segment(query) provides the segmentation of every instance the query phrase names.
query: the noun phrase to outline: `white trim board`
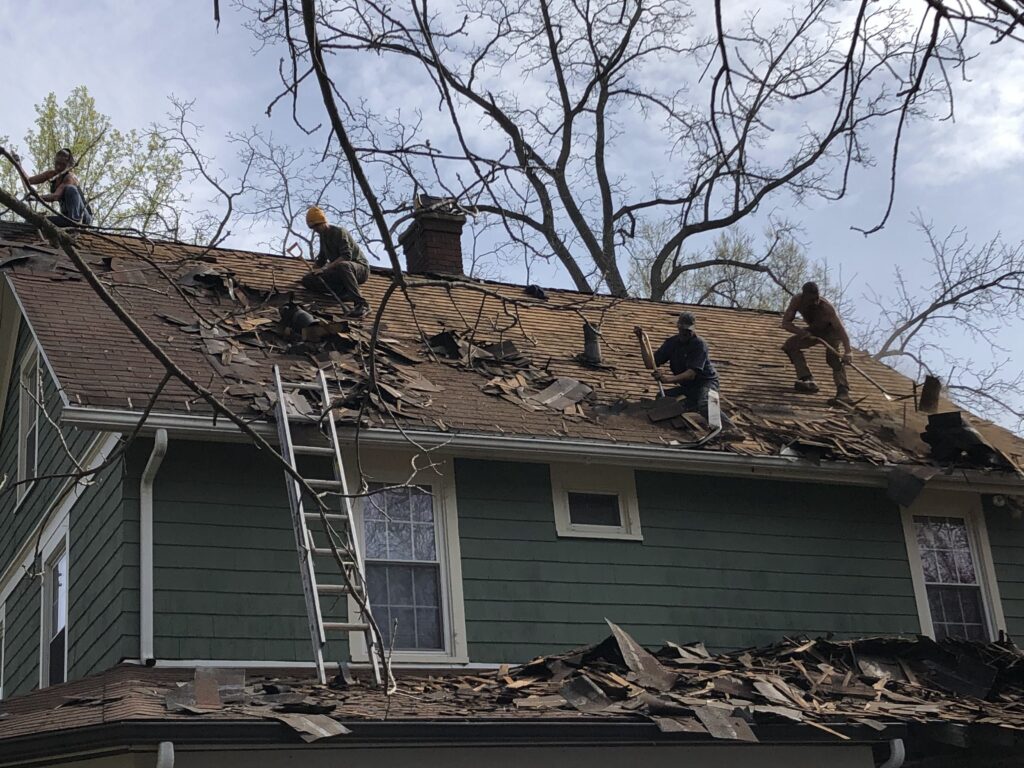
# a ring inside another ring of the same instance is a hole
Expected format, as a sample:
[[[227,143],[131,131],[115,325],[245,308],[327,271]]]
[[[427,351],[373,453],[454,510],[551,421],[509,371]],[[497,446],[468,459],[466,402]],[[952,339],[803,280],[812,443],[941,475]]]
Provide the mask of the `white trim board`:
[[[439,448],[449,455],[541,463],[554,461],[625,466],[716,476],[759,478],[885,488],[892,468],[856,463],[835,463],[823,466],[803,459],[777,456],[755,457],[658,445],[610,443],[569,439],[466,433],[452,433],[407,429],[404,435],[396,430],[364,429],[360,433],[360,445],[381,450],[408,450],[410,437],[425,448]],[[142,432],[150,435],[157,429],[167,429],[172,437],[230,442],[249,441],[234,425],[222,418],[157,412],[150,415]],[[979,470],[957,470],[951,474],[938,474],[929,481],[928,487],[955,490],[970,489],[976,492],[1018,494],[1024,492],[1024,480],[1008,473],[998,477]],[[142,412],[71,405],[62,411],[62,421],[86,428],[128,432],[137,424]],[[277,438],[272,423],[252,422],[251,427],[275,444]],[[339,430],[339,437],[344,446],[353,444],[352,430]]]
[[[924,578],[924,574],[913,521],[914,516],[954,517],[966,520],[969,539],[977,573],[989,631],[993,639],[1006,630],[1006,625],[980,495],[976,493],[944,493],[933,490],[924,490],[910,507],[901,507],[901,518],[921,633],[934,639],[934,631]]]

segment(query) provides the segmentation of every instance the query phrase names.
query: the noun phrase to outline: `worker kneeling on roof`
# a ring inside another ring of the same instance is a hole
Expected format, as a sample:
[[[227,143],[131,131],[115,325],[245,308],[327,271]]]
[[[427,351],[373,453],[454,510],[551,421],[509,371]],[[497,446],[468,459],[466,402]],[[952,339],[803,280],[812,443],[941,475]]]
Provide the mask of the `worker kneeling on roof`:
[[[782,318],[782,328],[794,334],[783,344],[782,349],[793,363],[797,376],[794,388],[797,392],[816,393],[819,389],[808,366],[803,350],[824,342],[826,349],[826,361],[832,371],[837,391],[836,400],[850,402],[849,385],[844,366],[852,363],[849,337],[834,307],[820,296],[818,285],[813,282],[808,282],[803,285],[801,292],[792,298]],[[794,321],[798,312],[808,324],[806,328],[798,327]],[[837,351],[841,345],[844,351],[841,357]]]
[[[668,338],[654,354],[654,363],[659,366],[668,361],[671,373],[657,369],[652,373],[656,379],[664,384],[676,385],[665,391],[666,396],[685,396],[687,406],[707,416],[709,390],[719,390],[719,380],[717,372],[710,360],[707,343],[694,332],[695,318],[691,312],[682,312],[677,319],[678,334]]]
[[[27,178],[27,182],[34,185],[49,182],[50,194],[42,195],[38,198],[45,202],[57,202],[61,213],[47,218],[57,226],[63,228],[92,225],[92,214],[81,190],[79,181],[73,170],[75,163],[70,149],[64,148],[55,153],[54,168]]]
[[[352,317],[361,317],[367,314],[369,305],[361,293],[359,286],[367,281],[369,273],[368,262],[352,236],[345,228],[328,224],[324,211],[314,205],[308,209],[306,216],[307,225],[319,235],[320,249],[315,261],[316,267],[302,278],[302,284],[309,289],[334,293],[340,301],[353,303],[353,307],[349,313]]]

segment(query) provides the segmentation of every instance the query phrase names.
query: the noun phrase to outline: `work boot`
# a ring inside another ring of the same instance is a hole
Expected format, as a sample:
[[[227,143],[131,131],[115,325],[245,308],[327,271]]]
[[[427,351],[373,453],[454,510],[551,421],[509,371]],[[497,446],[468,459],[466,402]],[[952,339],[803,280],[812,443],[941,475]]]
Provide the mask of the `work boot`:
[[[847,404],[852,404],[853,400],[848,389],[838,389],[834,399],[839,402]]]
[[[819,392],[819,387],[812,378],[807,378],[805,379],[798,379],[794,385],[794,389],[796,392],[813,394]]]
[[[369,305],[366,303],[361,303],[355,305],[347,314],[348,317],[356,319],[364,317],[369,313]]]

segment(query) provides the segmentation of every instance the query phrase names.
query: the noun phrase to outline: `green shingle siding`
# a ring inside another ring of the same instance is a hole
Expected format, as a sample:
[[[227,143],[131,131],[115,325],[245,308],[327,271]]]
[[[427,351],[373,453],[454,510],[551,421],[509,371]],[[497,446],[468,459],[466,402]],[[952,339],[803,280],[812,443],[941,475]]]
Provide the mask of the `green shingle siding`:
[[[110,667],[137,647],[138,578],[137,573],[137,525],[126,524],[121,494],[123,466],[119,460],[102,472],[82,494],[70,511],[68,674],[70,680]],[[24,577],[6,601],[5,690],[11,694],[30,690],[38,684],[41,598],[39,578]],[[44,517],[55,513],[54,504],[66,482],[65,478],[38,480],[15,511],[15,493],[0,496],[0,572],[8,567],[27,540],[35,543],[36,530]],[[81,460],[98,434],[67,426],[63,431],[67,451],[53,425],[40,414],[39,475],[57,475],[75,471],[67,452]],[[16,477],[20,362],[33,341],[27,324],[20,325],[0,436],[0,473]],[[43,364],[43,389],[47,412],[57,422],[63,405],[56,385]]]
[[[244,660],[311,661],[311,649],[283,475],[278,465],[250,446],[172,441],[156,481],[154,509],[155,652],[158,658]],[[348,657],[343,642],[331,643],[327,657],[334,660]],[[344,610],[330,615],[344,616]]]
[[[784,633],[847,635],[918,631],[918,622],[898,510],[876,489],[846,488],[841,495],[827,486],[636,472],[643,542],[557,538],[547,465],[458,459],[456,473],[467,626],[471,659],[480,662],[517,661],[539,652],[586,643],[602,636],[605,617],[628,626],[642,642],[657,644],[666,639],[701,639],[716,648],[735,648],[774,640]]]
[[[994,507],[989,496],[984,506],[994,568],[999,588],[1004,616],[1008,634],[1019,642],[1024,636],[1024,521],[1015,518],[1013,512],[1007,507]]]

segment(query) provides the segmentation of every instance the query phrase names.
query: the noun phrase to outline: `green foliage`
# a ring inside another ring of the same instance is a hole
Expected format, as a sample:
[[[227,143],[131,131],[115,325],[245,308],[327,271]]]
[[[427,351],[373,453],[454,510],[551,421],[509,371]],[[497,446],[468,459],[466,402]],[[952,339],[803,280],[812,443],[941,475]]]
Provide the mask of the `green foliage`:
[[[51,168],[55,152],[64,147],[70,148],[78,163],[75,171],[81,182],[82,189],[93,210],[95,224],[99,226],[137,229],[146,233],[173,237],[177,235],[180,205],[184,200],[179,190],[182,174],[182,161],[179,153],[172,150],[154,129],[122,131],[113,127],[110,118],[99,111],[85,86],[77,86],[61,105],[52,91],[36,108],[35,126],[25,136],[26,151],[23,156],[23,165],[29,175]],[[20,190],[21,186],[13,169],[4,168],[0,173],[0,181],[6,189]]]

